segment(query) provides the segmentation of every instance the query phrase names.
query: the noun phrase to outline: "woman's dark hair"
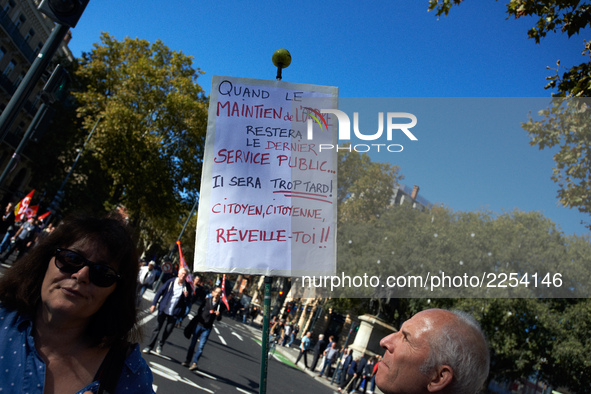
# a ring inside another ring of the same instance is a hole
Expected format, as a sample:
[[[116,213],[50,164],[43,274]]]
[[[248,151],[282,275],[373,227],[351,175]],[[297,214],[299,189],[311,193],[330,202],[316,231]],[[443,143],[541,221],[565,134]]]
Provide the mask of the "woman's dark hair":
[[[77,241],[85,239],[95,242],[105,249],[110,262],[122,277],[117,283],[116,287],[96,314],[91,317],[86,332],[95,345],[109,346],[120,340],[134,342],[139,340],[140,333],[136,325],[136,280],[139,268],[137,251],[127,226],[119,219],[107,218],[74,217],[66,220],[10,268],[0,280],[0,301],[4,306],[34,318],[41,301],[41,288],[49,262],[55,254],[57,248],[69,247]]]

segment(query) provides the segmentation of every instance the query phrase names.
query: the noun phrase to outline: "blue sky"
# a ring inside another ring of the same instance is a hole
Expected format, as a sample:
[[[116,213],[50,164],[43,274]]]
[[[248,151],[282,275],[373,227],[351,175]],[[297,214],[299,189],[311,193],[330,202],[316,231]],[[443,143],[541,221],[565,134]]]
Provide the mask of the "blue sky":
[[[550,92],[544,89],[545,80],[558,60],[568,67],[582,62],[583,37],[557,34],[546,37],[539,45],[527,38],[527,30],[533,23],[532,19],[506,20],[504,1],[470,0],[453,9],[448,17],[437,18],[433,12],[427,12],[428,0],[388,1],[326,1],[272,2],[172,0],[167,2],[150,0],[92,0],[73,32],[70,48],[76,57],[91,50],[103,30],[121,40],[127,36],[152,41],[160,39],[170,48],[194,57],[194,65],[206,72],[198,81],[209,94],[213,75],[232,76],[261,79],[274,79],[276,70],[270,59],[276,49],[287,48],[292,54],[292,65],[283,71],[283,81],[338,86],[340,97],[470,97],[550,97]],[[527,113],[510,115],[516,119],[510,127],[499,120],[507,117],[478,114],[461,129],[442,123],[440,134],[433,129],[425,131],[414,145],[406,145],[403,153],[371,156],[375,161],[388,161],[400,166],[406,185],[420,185],[421,195],[432,202],[439,202],[455,210],[487,209],[497,212],[514,210],[540,211],[553,220],[567,234],[589,234],[580,220],[591,221],[588,216],[557,206],[556,185],[550,179],[553,164],[551,152],[530,147],[527,136],[518,123],[527,120]],[[486,99],[475,99],[478,104],[487,104]],[[457,102],[436,100],[441,105]]]

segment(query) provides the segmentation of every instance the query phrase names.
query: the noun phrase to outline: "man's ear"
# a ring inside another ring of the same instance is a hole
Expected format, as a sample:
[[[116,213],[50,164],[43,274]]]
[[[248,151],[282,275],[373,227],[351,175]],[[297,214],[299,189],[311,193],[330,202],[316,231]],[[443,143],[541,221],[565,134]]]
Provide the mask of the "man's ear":
[[[450,385],[453,379],[454,374],[452,368],[447,365],[444,365],[437,367],[436,372],[433,376],[427,387],[429,392],[436,392],[443,391],[446,387]]]

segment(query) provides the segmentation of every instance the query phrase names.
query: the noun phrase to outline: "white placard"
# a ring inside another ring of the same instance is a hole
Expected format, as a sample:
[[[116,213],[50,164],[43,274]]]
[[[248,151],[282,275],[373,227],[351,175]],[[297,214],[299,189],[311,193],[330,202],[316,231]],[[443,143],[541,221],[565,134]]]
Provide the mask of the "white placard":
[[[334,150],[320,151],[320,144],[337,145],[337,132],[331,123],[330,116],[326,116],[327,123],[307,120],[319,118],[310,110],[337,108],[338,88],[331,87],[242,78],[213,76],[198,217],[195,256],[195,270],[201,271],[250,274],[274,276],[296,276],[304,273],[333,274],[336,269],[336,180],[337,156]],[[307,129],[313,127],[313,139],[308,139]]]

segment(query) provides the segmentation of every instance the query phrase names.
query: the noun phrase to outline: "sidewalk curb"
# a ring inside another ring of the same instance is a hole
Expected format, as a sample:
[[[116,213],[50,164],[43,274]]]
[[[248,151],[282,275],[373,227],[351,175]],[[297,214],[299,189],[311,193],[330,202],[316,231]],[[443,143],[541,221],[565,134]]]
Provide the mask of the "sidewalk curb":
[[[285,347],[279,344],[276,345],[276,351],[286,358],[294,364],[299,354],[299,340],[295,340],[291,347]],[[322,384],[336,393],[340,393],[338,390],[338,384],[331,384],[331,380],[324,377],[318,377],[319,371],[313,372],[298,365],[295,367],[313,379]],[[262,339],[262,328],[260,325],[251,323],[243,323],[237,321],[245,331],[246,331],[255,339],[259,341]],[[155,294],[153,290],[147,289],[143,296],[144,299],[151,302]],[[382,392],[376,388],[376,394]],[[233,318],[226,316],[228,320]],[[323,365],[320,361],[318,365]],[[192,314],[193,310],[189,313]]]
[[[296,359],[299,354],[299,350],[295,341],[291,348],[285,347],[279,344],[276,345],[276,351],[288,359],[295,364]],[[319,371],[313,372],[298,365],[295,366],[304,373],[318,382],[320,382],[328,388],[332,389],[337,394],[338,384],[331,385],[330,381],[323,377],[318,377]],[[260,340],[262,336],[262,329],[260,328],[251,326],[247,324],[242,325],[248,329],[255,339],[256,338]]]
[[[276,345],[276,352],[278,352],[295,364],[296,359],[299,354],[299,340],[295,340],[291,347],[287,348],[280,345]],[[331,389],[336,393],[342,393],[337,389],[339,388],[338,384],[331,384],[331,379],[327,379],[324,377],[318,377],[319,371],[315,372],[308,370],[296,365],[296,367],[318,382],[320,382],[327,387]],[[253,327],[246,324],[243,326],[247,327],[254,337],[260,340],[262,335],[262,329],[257,327]],[[377,386],[374,394],[384,394]],[[322,358],[318,359],[322,361]],[[318,369],[318,364],[316,368]],[[321,362],[318,363],[321,365]]]

